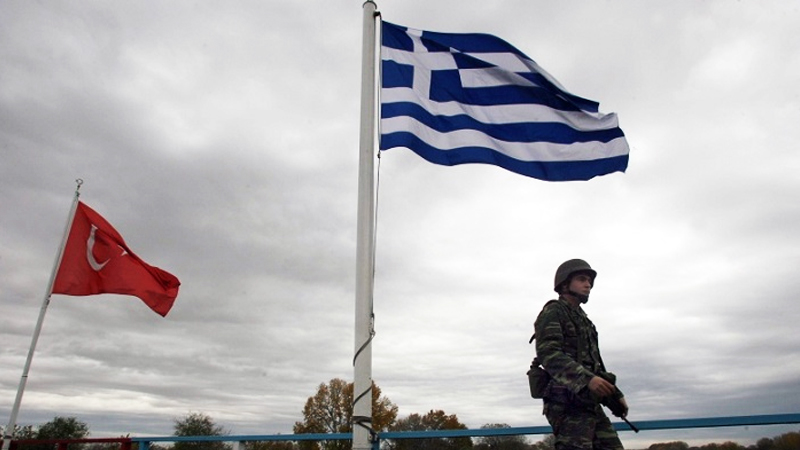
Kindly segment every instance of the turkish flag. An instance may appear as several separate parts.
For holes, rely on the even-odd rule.
[[[82,296],[106,293],[137,296],[153,310],[164,317],[170,310],[178,293],[180,282],[174,275],[144,262],[130,250],[119,233],[101,216],[82,202],[78,204],[51,293]]]

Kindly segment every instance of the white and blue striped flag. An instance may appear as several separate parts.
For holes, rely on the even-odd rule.
[[[603,114],[598,111],[598,103],[572,95],[532,60],[510,44],[495,36],[483,34],[457,34],[422,31],[382,22],[382,48],[380,150],[404,146],[430,162],[449,166],[467,163],[482,163],[496,165],[520,174],[547,181],[585,180],[618,171],[624,172],[628,164],[629,148],[615,113]]]

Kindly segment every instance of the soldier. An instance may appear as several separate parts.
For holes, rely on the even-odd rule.
[[[552,300],[543,307],[535,322],[536,353],[538,359],[551,378],[544,392],[544,413],[553,430],[556,439],[555,446],[556,450],[623,450],[622,443],[599,403],[612,400],[623,408],[621,418],[626,416],[628,408],[623,395],[614,384],[615,376],[606,371],[600,355],[596,328],[580,306],[587,302],[597,274],[584,260],[572,259],[561,264],[556,271],[554,289],[559,295],[558,300]]]

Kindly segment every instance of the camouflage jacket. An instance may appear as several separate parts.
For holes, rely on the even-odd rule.
[[[605,372],[598,344],[598,336],[595,326],[582,309],[573,307],[562,297],[557,300],[548,302],[543,308],[534,323],[537,357],[545,370],[551,375],[553,382],[566,387],[570,391],[575,394],[586,388],[593,377]],[[620,391],[617,396],[622,396]]]

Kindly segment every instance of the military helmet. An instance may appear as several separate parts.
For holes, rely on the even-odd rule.
[[[588,272],[591,276],[593,284],[596,277],[597,272],[591,268],[589,264],[585,261],[580,259],[571,259],[561,264],[556,271],[554,283],[554,290],[559,293],[559,286],[568,280],[569,280],[572,275],[577,272]]]

